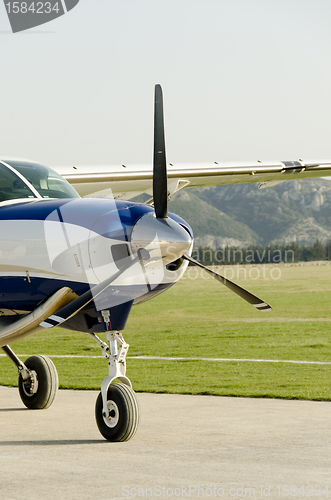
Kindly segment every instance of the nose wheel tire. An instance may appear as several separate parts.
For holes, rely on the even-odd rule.
[[[109,386],[107,394],[107,403],[108,415],[104,414],[101,391],[96,401],[95,411],[95,415],[98,428],[103,437],[108,441],[117,442],[129,441],[135,434],[139,425],[140,415],[140,409],[139,402],[132,388],[124,384],[118,383],[114,383]]]
[[[27,408],[32,409],[46,409],[53,403],[58,389],[58,375],[55,367],[52,361],[47,356],[31,356],[24,363],[30,373],[30,377],[25,381],[20,373],[18,383],[19,393],[22,401]]]

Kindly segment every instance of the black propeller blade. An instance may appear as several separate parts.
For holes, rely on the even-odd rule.
[[[270,311],[273,309],[270,305],[241,287],[208,268],[197,261],[184,253],[183,258],[203,269],[213,277],[242,298],[262,312]]]
[[[166,218],[168,210],[167,176],[165,142],[164,128],[163,109],[163,99],[161,86],[158,83],[155,87],[155,98],[154,121],[154,149],[153,172],[153,195],[155,212],[156,218]]]

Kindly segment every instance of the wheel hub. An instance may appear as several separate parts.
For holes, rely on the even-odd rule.
[[[116,426],[119,420],[119,411],[118,407],[114,401],[107,401],[108,416],[103,413],[103,418],[105,422],[108,427],[112,428]]]
[[[37,393],[39,384],[37,374],[33,369],[32,371],[31,369],[29,378],[23,382],[22,387],[24,392],[26,396],[31,397],[35,394]]]

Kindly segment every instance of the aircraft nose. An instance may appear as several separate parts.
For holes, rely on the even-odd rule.
[[[149,253],[149,262],[153,262],[162,259],[163,265],[173,262],[181,257],[190,250],[193,241],[186,229],[169,217],[164,219],[156,218],[154,213],[149,213],[142,216],[133,227],[131,235],[131,246],[134,253],[141,249],[146,249]]]

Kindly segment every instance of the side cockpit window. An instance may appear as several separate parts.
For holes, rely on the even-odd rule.
[[[13,172],[2,164],[0,162],[0,202],[17,199],[35,198],[34,194],[24,182]]]
[[[79,196],[75,190],[64,178],[48,167],[38,163],[26,161],[10,160],[6,162],[23,176],[33,187],[39,194],[43,198],[61,198],[65,199],[72,198],[78,198]]]

